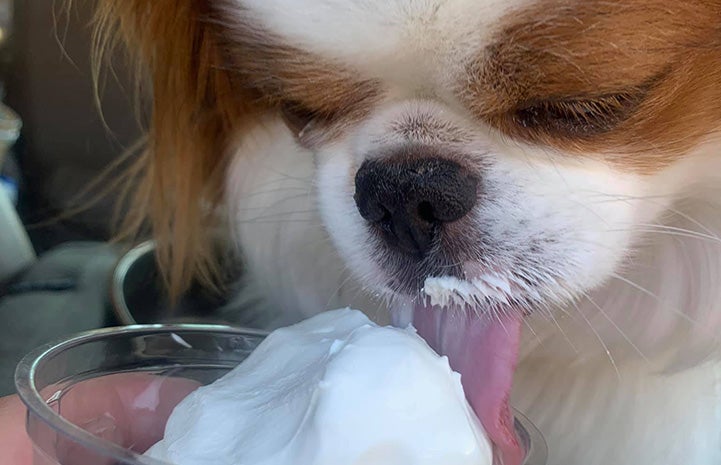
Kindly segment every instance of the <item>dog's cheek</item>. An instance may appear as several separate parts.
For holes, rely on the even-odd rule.
[[[485,200],[487,207],[482,213],[490,217],[490,223],[502,225],[491,234],[509,250],[515,250],[520,260],[528,266],[553,275],[572,293],[581,293],[599,285],[615,272],[633,248],[640,225],[655,219],[664,205],[648,205],[649,182],[641,176],[620,172],[600,162],[558,159],[527,152],[525,157],[495,156],[486,181],[491,197]]]
[[[373,258],[376,252],[374,244],[365,222],[360,215],[356,207],[354,197],[355,188],[354,181],[357,167],[349,150],[340,145],[331,148],[327,148],[316,153],[317,172],[317,191],[319,208],[324,225],[327,230],[331,240],[341,255],[351,273],[365,285],[378,289],[386,285],[383,271]]]

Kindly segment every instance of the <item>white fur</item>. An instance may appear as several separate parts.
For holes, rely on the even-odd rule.
[[[466,115],[459,103],[448,97],[446,86],[455,79],[468,49],[480,47],[507,8],[521,8],[527,1],[419,0],[322,0],[238,0],[266,28],[300,46],[351,64],[361,72],[384,82],[385,99],[370,116],[333,143],[311,153],[299,147],[279,121],[271,117],[244,136],[228,178],[228,196],[237,237],[247,263],[249,287],[261,295],[267,308],[284,310],[275,325],[288,323],[323,309],[344,305],[363,306],[380,319],[378,296],[392,294],[369,233],[353,202],[355,171],[372,151],[412,142],[389,129],[406,118],[428,118],[463,135],[453,146],[443,140],[421,141],[463,151],[469,164],[481,169],[489,192],[472,214],[477,228],[504,246],[490,252],[493,265],[468,263],[481,274],[510,282],[520,260],[534,289],[512,288],[510,294],[524,293],[554,309],[529,317],[513,400],[539,426],[549,441],[549,465],[716,465],[721,462],[721,364],[717,344],[721,321],[721,142],[710,139],[681,161],[654,175],[639,175],[606,163],[596,154],[574,158],[501,139]],[[526,264],[529,242],[540,238],[538,261]]]
[[[529,0],[485,0],[481,2],[474,0],[325,0],[317,1],[277,0],[234,0],[249,9],[252,18],[271,32],[288,39],[290,43],[312,50],[340,61],[352,67],[361,67],[369,77],[379,77],[407,84],[411,83],[422,86],[441,82],[447,78],[450,71],[459,68],[467,52],[478,50],[491,26],[504,14],[516,7],[526,4]]]
[[[677,373],[667,374],[663,372],[664,359],[647,361],[636,359],[616,360],[617,370],[603,356],[593,361],[560,363],[552,359],[534,358],[524,360],[517,373],[515,383],[517,391],[513,403],[539,425],[549,445],[549,464],[582,464],[595,465],[618,464],[709,465],[721,463],[720,433],[721,411],[719,404],[721,373],[717,362],[707,362]]]
[[[226,196],[231,200],[231,224],[247,270],[240,300],[259,300],[264,312],[277,316],[269,325],[275,327],[292,323],[321,311],[348,305],[358,308],[377,308],[379,303],[369,298],[350,274],[333,247],[317,211],[317,196],[313,179],[314,166],[312,154],[300,148],[279,120],[267,120],[259,123],[254,131],[244,134],[239,149],[242,155],[234,158],[227,181]],[[382,321],[385,313],[370,314]]]
[[[551,464],[681,464],[708,465],[721,463],[721,367],[718,345],[721,309],[721,241],[721,192],[718,174],[721,162],[717,157],[718,145],[716,141],[700,148],[696,154],[656,178],[653,185],[660,186],[681,182],[685,187],[668,208],[666,217],[653,221],[658,227],[638,226],[636,253],[605,284],[589,292],[589,296],[557,313],[553,322],[539,316],[529,320],[521,363],[517,372],[513,403],[540,425],[551,447]],[[655,205],[668,199],[651,196],[642,201]]]

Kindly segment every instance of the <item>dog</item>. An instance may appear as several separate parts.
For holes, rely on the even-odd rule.
[[[509,402],[538,425],[548,444],[550,465],[709,465],[721,463],[721,285],[721,0],[321,0],[101,0],[95,51],[106,51],[123,40],[153,92],[147,147],[135,173],[142,177],[131,225],[150,221],[169,288],[177,295],[196,277],[211,282],[218,276],[217,239],[242,258],[246,270],[236,298],[272,315],[268,328],[289,324],[328,308],[351,305],[382,321],[411,324],[461,372],[469,398],[494,443],[499,464],[520,464],[519,441],[511,432]]]

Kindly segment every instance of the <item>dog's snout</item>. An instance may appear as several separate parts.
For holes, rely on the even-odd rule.
[[[379,228],[382,236],[389,245],[411,254],[423,256],[432,248],[443,225],[459,220],[468,214],[476,204],[479,179],[471,171],[452,161],[440,158],[401,159],[372,160],[364,162],[356,174],[355,183],[355,202],[362,217]]]

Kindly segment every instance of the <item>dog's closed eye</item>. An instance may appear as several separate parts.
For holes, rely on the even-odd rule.
[[[333,111],[326,109],[316,109],[294,100],[289,100],[281,102],[279,109],[281,117],[293,136],[300,145],[307,148],[314,146],[327,138],[332,138],[336,133],[338,123],[342,122],[347,115],[345,113]]]
[[[629,117],[638,106],[643,97],[637,93],[624,92],[589,98],[577,98],[546,100],[535,102],[522,106],[513,112],[512,116],[513,122],[527,130],[534,131],[550,132],[560,136],[575,137],[587,137],[604,133],[612,130]]]
[[[282,103],[280,107],[281,116],[286,125],[293,134],[297,137],[301,137],[306,128],[315,121],[321,118],[320,113],[305,106],[297,102],[286,101]]]

